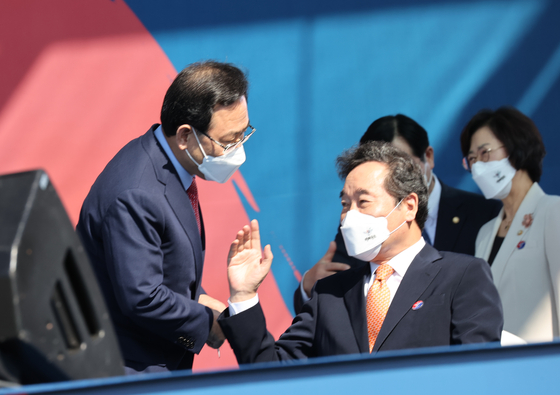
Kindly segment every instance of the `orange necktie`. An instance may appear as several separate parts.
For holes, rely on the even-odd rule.
[[[198,196],[198,192],[196,182],[196,180],[193,176],[192,182],[188,189],[187,188],[187,193],[193,209],[196,219],[198,227],[199,233],[201,233],[201,226],[199,208]]]
[[[371,353],[383,322],[388,310],[390,302],[390,291],[386,283],[386,281],[395,270],[387,264],[383,264],[376,269],[376,277],[368,292],[367,297],[366,313],[367,317],[368,328],[369,348]]]

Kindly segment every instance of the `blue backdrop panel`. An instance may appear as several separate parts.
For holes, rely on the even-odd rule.
[[[127,0],[128,4],[152,34],[178,70],[191,62],[207,59],[232,62],[248,71],[251,84],[249,103],[251,123],[259,130],[246,146],[248,158],[242,172],[260,208],[258,214],[245,204],[249,216],[260,219],[264,242],[272,244],[275,257],[273,272],[288,307],[297,282],[291,262],[302,273],[314,264],[325,252],[336,231],[340,211],[339,194],[342,184],[336,175],[334,162],[337,155],[357,142],[372,121],[380,116],[403,113],[415,119],[427,129],[435,150],[436,174],[449,184],[471,190],[476,188],[469,175],[462,170],[458,136],[464,125],[480,108],[514,104],[533,118],[542,132],[548,152],[555,153],[560,145],[556,132],[559,128],[560,77],[560,2],[543,0],[447,1],[304,1],[262,2],[254,0],[237,3],[222,1],[202,2]],[[546,192],[558,194],[560,189],[554,177],[560,166],[559,160],[550,155],[546,159],[542,186]]]

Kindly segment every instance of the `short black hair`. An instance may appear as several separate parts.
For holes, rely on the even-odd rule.
[[[339,176],[344,180],[351,171],[361,164],[372,161],[383,163],[388,166],[389,172],[384,182],[385,189],[389,194],[395,198],[395,204],[414,192],[418,197],[418,210],[416,216],[416,221],[419,227],[422,229],[428,216],[428,192],[420,166],[407,154],[387,142],[376,141],[372,141],[361,144],[342,153],[337,159],[337,165]]]
[[[244,96],[247,100],[248,84],[246,76],[241,70],[232,64],[213,61],[205,61],[191,64],[181,71],[174,80],[165,95],[161,111],[161,121],[163,130],[167,136],[174,136],[181,125],[187,124],[202,132],[207,132],[216,105],[227,106],[231,105]]]
[[[392,142],[396,136],[400,136],[407,142],[415,156],[424,162],[424,155],[430,144],[426,130],[414,120],[402,114],[398,114],[394,116],[391,115],[382,117],[376,120],[370,125],[365,133],[360,140],[360,144],[370,141],[379,141]]]
[[[538,182],[542,174],[542,164],[546,151],[539,130],[531,119],[515,108],[507,106],[503,106],[494,111],[488,109],[484,109],[475,114],[465,127],[461,133],[460,139],[463,156],[467,156],[470,149],[472,136],[482,127],[486,126],[492,131],[496,138],[502,142],[509,156],[509,160],[512,166],[517,170],[521,169],[526,170],[529,176],[533,182]]]

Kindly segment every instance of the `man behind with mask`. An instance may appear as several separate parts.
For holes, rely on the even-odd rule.
[[[476,237],[480,228],[487,222],[497,216],[501,208],[501,202],[494,200],[486,200],[483,196],[451,187],[440,181],[433,172],[435,161],[433,148],[429,144],[428,134],[424,128],[412,119],[402,114],[382,117],[372,123],[360,140],[360,145],[373,140],[388,142],[410,155],[421,167],[428,190],[429,197],[428,206],[428,217],[422,233],[425,241],[441,251],[449,251],[474,255]],[[309,299],[312,287],[316,281],[341,270],[346,270],[351,266],[363,264],[363,260],[356,259],[348,255],[339,228],[339,231],[327,252],[315,266],[305,273],[301,283],[294,295],[294,306],[296,313],[300,311],[302,304]]]
[[[268,332],[257,294],[258,287],[268,272],[272,261],[270,245],[261,250],[258,222],[254,221],[239,232],[230,249],[228,260],[228,279],[230,286],[229,308],[221,315],[218,321],[236,356],[239,363],[247,363],[360,353],[423,347],[499,341],[503,323],[500,299],[491,278],[489,265],[479,258],[448,252],[439,252],[424,241],[421,234],[427,215],[428,194],[421,169],[409,155],[387,143],[369,142],[347,152],[338,158],[339,175],[346,179],[341,195],[341,227],[346,245],[350,254],[371,262],[317,281],[312,296],[287,330],[276,342]]]
[[[203,62],[190,65],[178,74],[166,93],[161,110],[161,125],[155,124],[142,136],[128,143],[109,163],[97,179],[83,204],[77,229],[92,263],[108,306],[118,336],[127,374],[192,368],[194,355],[206,344],[217,349],[225,340],[216,319],[226,305],[205,294],[201,287],[205,244],[205,237],[196,184],[197,177],[222,183],[227,181],[245,160],[243,145],[255,130],[250,126],[247,105],[248,82],[242,71],[230,64],[215,62]]]

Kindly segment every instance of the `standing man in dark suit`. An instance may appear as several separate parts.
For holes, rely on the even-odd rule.
[[[94,268],[113,320],[128,374],[192,368],[194,355],[206,344],[217,349],[225,338],[215,319],[226,305],[205,294],[201,287],[205,245],[204,226],[198,201],[196,177],[225,183],[245,160],[243,145],[255,130],[249,124],[247,105],[248,82],[242,71],[230,64],[215,62],[203,62],[190,65],[178,74],[165,95],[161,112],[161,125],[155,124],[142,136],[129,142],[109,163],[96,180],[83,204],[77,229]]]
[[[318,281],[312,292],[312,296],[287,330],[276,342],[266,330],[266,324],[258,299],[257,290],[270,268],[272,257],[269,245],[261,252],[258,224],[254,221],[239,232],[230,249],[228,260],[228,278],[230,286],[229,307],[218,320],[240,363],[295,359],[355,353],[363,353],[410,348],[499,341],[503,323],[501,304],[486,261],[471,256],[438,251],[425,242],[421,234],[427,215],[428,194],[421,170],[411,157],[388,143],[369,142],[338,157],[339,174],[346,179],[341,195],[342,209],[341,228],[349,254],[369,262]]]
[[[379,118],[372,123],[360,140],[360,144],[372,141],[382,141],[391,143],[411,156],[420,165],[429,193],[428,209],[429,213],[422,233],[425,240],[438,250],[455,252],[474,255],[476,237],[480,228],[486,223],[497,216],[501,208],[501,203],[497,200],[486,200],[483,196],[451,187],[439,180],[433,172],[434,166],[434,149],[430,146],[427,131],[420,125],[404,114]],[[317,280],[349,267],[363,264],[363,262],[348,256],[340,230],[325,255],[314,267],[305,273],[299,288],[294,295],[294,305],[296,313],[300,311],[302,304],[309,299],[312,287]]]

